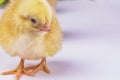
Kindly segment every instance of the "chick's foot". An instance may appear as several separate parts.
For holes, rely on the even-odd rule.
[[[40,71],[43,71],[49,74],[50,72],[47,66],[46,62],[46,58],[42,58],[42,59],[41,63],[36,66],[31,66],[24,69],[29,70],[31,70],[31,73],[34,74],[35,74]]]
[[[2,75],[6,75],[15,74],[16,76],[16,80],[20,80],[19,79],[23,73],[24,74],[30,76],[35,76],[33,74],[27,71],[28,70],[24,68],[24,61],[25,60],[21,59],[20,63],[16,69],[14,70],[9,71],[7,72],[3,72]]]

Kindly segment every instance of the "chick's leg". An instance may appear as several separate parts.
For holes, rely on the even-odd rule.
[[[24,61],[25,60],[21,59],[20,63],[16,69],[14,70],[9,71],[7,72],[3,72],[2,75],[6,75],[15,74],[16,76],[16,80],[20,80],[19,79],[23,73],[24,74],[29,76],[33,76],[33,74],[32,74],[25,69],[24,66]]]
[[[42,60],[40,64],[38,64],[36,68],[32,70],[32,72],[30,73],[34,74],[40,71],[43,71],[47,73],[51,73],[50,72],[47,66],[46,62],[46,58],[42,58]]]
[[[32,70],[31,73],[34,74],[35,74],[40,71],[43,71],[47,73],[51,73],[50,72],[47,66],[46,62],[46,58],[42,58],[42,61],[40,62],[41,63],[36,66],[32,66],[25,68],[28,70]]]

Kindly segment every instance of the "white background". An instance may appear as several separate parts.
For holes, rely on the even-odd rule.
[[[120,1],[118,0],[74,0],[69,1],[68,0],[59,2],[57,10],[59,20],[61,24],[63,30],[64,38],[63,46],[61,50],[57,55],[48,59],[48,65],[51,71],[51,74],[46,74],[42,72],[40,72],[34,77],[23,76],[22,75],[21,80],[75,80],[120,80]],[[1,48],[0,50],[0,72],[16,68],[19,62],[19,58],[11,57],[5,53]],[[14,75],[6,76],[4,76],[0,75],[0,80],[14,80]],[[27,60],[26,65],[27,66],[38,63],[38,61],[34,62],[35,61],[28,61]],[[0,13],[1,15],[3,11],[1,8]]]

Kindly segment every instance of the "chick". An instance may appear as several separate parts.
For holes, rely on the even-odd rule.
[[[6,9],[0,21],[0,44],[7,53],[12,56],[19,56],[21,59],[20,63],[16,69],[6,72],[1,73],[4,75],[15,74],[16,74],[16,80],[20,80],[19,79],[22,73],[26,75],[32,76],[39,71],[43,70],[44,71],[47,73],[49,73],[50,72],[48,68],[46,63],[46,59],[47,57],[55,55],[57,51],[61,48],[62,40],[62,34],[60,26],[56,16],[56,13],[52,10],[50,6],[46,0],[15,0],[17,1],[12,1]],[[24,63],[26,59],[29,60],[36,60],[41,59],[41,63],[36,66],[31,66],[26,68],[24,67]]]

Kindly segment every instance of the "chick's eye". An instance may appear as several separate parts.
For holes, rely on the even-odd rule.
[[[31,22],[34,23],[38,22],[34,19],[32,18],[31,18]]]

